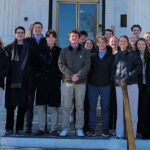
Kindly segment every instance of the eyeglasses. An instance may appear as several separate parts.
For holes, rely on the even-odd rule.
[[[24,34],[24,32],[16,32],[16,34]]]

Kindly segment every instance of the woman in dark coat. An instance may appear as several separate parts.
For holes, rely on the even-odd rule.
[[[116,88],[117,108],[117,113],[116,130],[116,134],[117,138],[123,138],[124,136],[124,126],[123,107],[123,95],[121,85],[122,82],[125,82],[127,84],[127,88],[129,99],[130,106],[131,112],[132,123],[134,136],[136,138],[137,127],[138,115],[137,117],[138,105],[138,96],[139,92],[138,85],[138,76],[142,71],[142,63],[140,59],[140,57],[137,53],[132,51],[129,46],[129,40],[127,36],[123,35],[119,37],[119,43],[120,51],[115,55],[112,72],[112,78],[114,82]]]
[[[150,98],[149,100],[150,94],[150,52],[149,54],[147,43],[145,39],[143,38],[139,38],[136,43],[135,45],[137,53],[138,52],[139,52],[142,63],[143,63],[142,68],[143,68],[142,72],[139,76],[139,111],[138,109],[139,113],[138,130],[139,134],[140,132],[142,136],[144,138],[150,138],[150,121],[149,117],[150,111]]]
[[[3,93],[4,85],[4,77],[7,75],[8,71],[8,62],[5,51],[4,51],[3,47],[3,43],[1,39],[0,40],[0,105],[1,103]]]
[[[6,135],[12,134],[13,132],[14,118],[14,111],[17,105],[18,109],[17,113],[16,130],[16,134],[23,135],[24,133],[23,129],[24,123],[24,116],[26,112],[26,109],[28,101],[28,79],[29,75],[28,64],[28,56],[29,48],[27,42],[24,40],[25,36],[25,29],[22,27],[20,26],[15,29],[15,41],[4,48],[8,56],[9,66],[9,71],[6,80],[6,85],[5,102],[5,106],[7,111],[6,118]]]
[[[38,106],[38,113],[39,127],[39,131],[38,131],[34,134],[39,135],[45,134],[44,133],[44,126],[46,115],[46,110],[45,112],[46,106],[47,105],[49,105],[51,108],[51,127],[52,135],[58,135],[57,132],[58,113],[58,109],[60,105],[61,96],[60,93],[61,78],[61,74],[58,67],[58,59],[61,49],[62,48],[57,47],[56,44],[56,40],[57,36],[55,31],[53,30],[49,30],[46,34],[47,46],[43,51],[41,54],[40,65],[40,70],[39,81],[37,91],[36,99],[36,103]]]

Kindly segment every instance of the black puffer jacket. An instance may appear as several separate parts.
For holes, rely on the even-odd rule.
[[[116,86],[120,86],[121,84],[121,82],[126,82],[127,85],[129,85],[133,84],[138,83],[138,76],[142,71],[142,62],[140,58],[140,55],[138,53],[131,51],[132,52],[127,52],[126,50],[124,51],[119,51],[115,56],[114,63],[113,61],[112,74],[112,78]]]

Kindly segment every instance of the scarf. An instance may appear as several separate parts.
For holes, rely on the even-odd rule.
[[[17,41],[16,39],[13,44],[13,47],[11,53],[10,67],[11,77],[11,83],[10,87],[13,88],[21,88],[21,83],[24,69],[26,65],[29,51],[29,47],[27,41],[24,40],[23,43],[23,45],[20,55],[19,54],[18,46]]]

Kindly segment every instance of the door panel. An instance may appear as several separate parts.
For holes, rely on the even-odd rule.
[[[79,23],[79,30],[85,30],[88,34],[88,38],[90,38],[94,40],[95,40],[95,39],[97,32],[97,5],[95,4],[80,4],[80,8],[79,12],[80,10]]]
[[[78,29],[79,31],[81,30],[85,30],[88,34],[88,38],[90,38],[94,40],[95,41],[97,33],[98,33],[98,11],[98,3],[89,3],[71,2],[71,0],[69,4],[69,2],[59,2],[58,9],[58,19],[57,23],[58,41],[58,45],[63,48],[68,46],[69,44],[68,35],[71,30]]]
[[[68,34],[71,30],[76,29],[76,5],[74,4],[59,4],[59,14],[58,29],[58,45],[63,48],[67,46],[68,44],[69,46]]]

